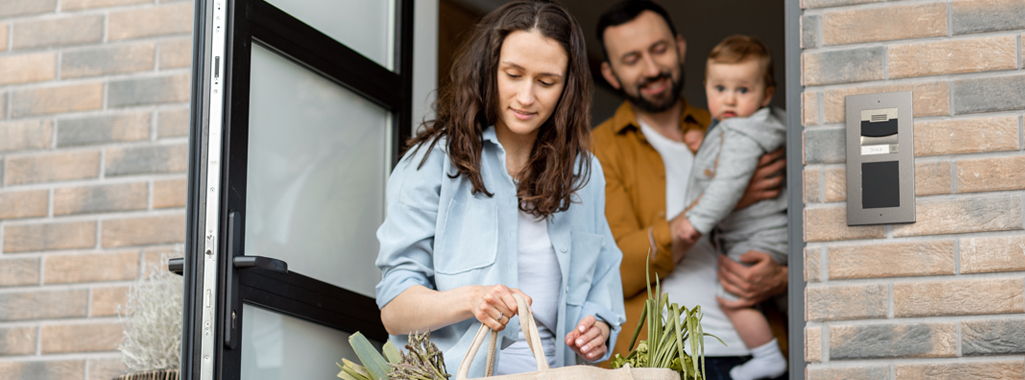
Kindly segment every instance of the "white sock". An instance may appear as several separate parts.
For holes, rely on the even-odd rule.
[[[745,363],[734,367],[730,371],[730,375],[735,380],[743,380],[770,379],[778,377],[786,372],[787,366],[786,360],[779,348],[777,338],[761,346],[751,349],[752,359]]]

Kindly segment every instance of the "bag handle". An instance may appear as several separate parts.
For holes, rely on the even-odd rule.
[[[512,294],[517,302],[518,311],[521,329],[535,358],[538,371],[550,369],[543,351],[536,323],[533,317],[530,307],[520,295]],[[455,380],[467,380],[470,367],[475,356],[489,331],[491,336],[489,343],[485,377],[490,377],[493,371],[496,344],[497,340],[497,332],[491,330],[487,325],[481,324],[472,344],[461,363]]]

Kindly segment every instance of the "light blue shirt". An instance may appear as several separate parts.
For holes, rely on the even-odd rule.
[[[387,215],[377,234],[381,248],[376,264],[381,269],[383,278],[376,288],[378,306],[382,307],[411,286],[418,285],[441,291],[472,285],[504,285],[518,289],[517,241],[518,203],[515,184],[506,169],[505,154],[492,126],[483,132],[481,172],[483,182],[493,198],[482,193],[472,194],[472,184],[464,176],[460,176],[444,151],[445,139],[439,141],[421,168],[417,168],[427,151],[426,144],[415,154],[407,153],[392,172],[386,192]],[[573,202],[567,211],[554,214],[547,218],[547,227],[562,274],[562,291],[558,309],[556,366],[576,364],[576,355],[564,342],[565,337],[584,316],[593,315],[611,326],[610,342],[615,342],[625,318],[620,271],[621,253],[612,235],[605,217],[605,184],[599,161],[590,155],[592,169],[589,182],[573,195]],[[444,353],[448,373],[455,374],[481,323],[471,318],[431,332],[431,339]],[[515,317],[500,334],[502,347],[514,342],[520,329]],[[486,347],[482,347],[471,365],[470,377],[483,377]],[[389,337],[399,348],[407,344],[407,335]],[[611,347],[605,356],[598,361],[607,360],[611,354]]]

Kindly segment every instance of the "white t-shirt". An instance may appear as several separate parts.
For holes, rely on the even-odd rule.
[[[661,280],[661,290],[668,295],[670,302],[691,308],[700,304],[704,315],[701,322],[705,332],[717,336],[727,344],[725,347],[714,338],[705,337],[705,354],[710,357],[723,356],[745,356],[749,352],[730,321],[725,315],[716,301],[717,266],[718,254],[705,235],[691,248],[683,260],[677,262],[675,270],[668,276]],[[666,171],[666,210],[667,220],[673,219],[684,210],[687,189],[694,161],[694,155],[684,143],[672,140],[667,138],[642,121],[638,120],[643,134],[662,158]]]
[[[556,326],[562,276],[559,264],[547,230],[546,219],[537,219],[523,211],[519,211],[518,224],[518,288],[532,299],[531,308],[538,327],[538,334],[550,366],[555,364],[555,341],[554,332]],[[502,350],[496,365],[495,374],[500,375],[536,371],[536,362],[521,331],[516,342]]]

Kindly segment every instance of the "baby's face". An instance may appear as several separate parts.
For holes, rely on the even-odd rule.
[[[767,89],[763,79],[762,69],[757,59],[750,59],[734,64],[715,63],[708,60],[707,75],[705,86],[709,110],[713,118],[721,121],[731,117],[748,117],[761,108],[767,106],[770,102],[773,91],[772,87]]]

